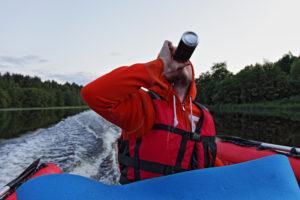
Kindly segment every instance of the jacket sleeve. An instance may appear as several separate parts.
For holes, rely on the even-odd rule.
[[[125,137],[137,137],[141,136],[147,132],[152,128],[155,118],[155,113],[152,101],[148,94],[139,88],[143,87],[148,88],[156,84],[167,87],[165,80],[162,75],[164,65],[161,59],[155,59],[157,60],[142,64],[135,64],[131,66],[126,66],[120,67],[102,76],[83,87],[81,91],[81,96],[88,105],[88,106],[107,120],[122,128]]]

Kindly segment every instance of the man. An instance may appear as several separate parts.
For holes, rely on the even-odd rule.
[[[216,156],[215,129],[213,120],[207,109],[194,101],[196,96],[196,88],[193,67],[190,62],[179,63],[171,58],[175,51],[175,48],[170,41],[165,41],[157,59],[148,63],[140,64],[135,64],[129,67],[120,67],[88,84],[82,89],[81,94],[83,98],[92,109],[107,120],[117,125],[123,130],[118,144],[119,160],[121,175],[120,182],[122,184],[144,179],[180,172],[192,169],[214,166]]]

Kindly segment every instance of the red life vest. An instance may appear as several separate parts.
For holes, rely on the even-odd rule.
[[[202,110],[202,115],[199,119],[195,131],[191,133],[191,129],[180,121],[175,128],[173,125],[173,111],[165,101],[161,100],[159,96],[153,92],[149,91],[150,96],[152,97],[156,112],[156,119],[152,129],[149,133],[145,134],[143,137],[126,140],[121,137],[118,141],[118,157],[120,170],[121,174],[120,183],[123,184],[131,182],[180,172],[188,170],[214,166],[216,155],[215,130],[214,122],[212,116],[206,108],[197,102],[193,102]]]

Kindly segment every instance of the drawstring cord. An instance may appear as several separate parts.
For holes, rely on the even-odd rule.
[[[190,119],[191,128],[192,132],[194,132],[196,128],[194,121],[193,123],[193,118],[192,103],[192,99],[190,95],[189,99],[190,107],[190,116],[189,121]]]
[[[194,132],[196,128],[195,124],[193,120],[193,115],[192,104],[193,106],[192,102],[192,98],[193,97],[189,96],[190,115],[189,119],[191,127],[191,130]],[[176,97],[177,96],[173,95],[173,113],[174,111],[173,125],[175,128],[178,124],[178,121],[176,109]]]
[[[176,110],[176,97],[177,96],[173,95],[173,110],[174,114],[173,125],[175,128],[178,124],[178,122]]]

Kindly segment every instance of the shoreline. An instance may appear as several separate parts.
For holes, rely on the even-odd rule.
[[[300,103],[289,103],[285,104],[272,102],[266,102],[268,103],[263,103],[241,104],[232,104],[214,105],[207,106],[209,107],[211,111],[219,113],[236,113],[253,115],[268,116],[283,117],[281,118],[291,119],[296,121],[300,121]]]
[[[0,112],[3,111],[22,111],[39,110],[48,110],[63,109],[61,110],[66,109],[87,109],[90,107],[86,106],[57,106],[55,107],[36,107],[20,108],[0,108]]]

